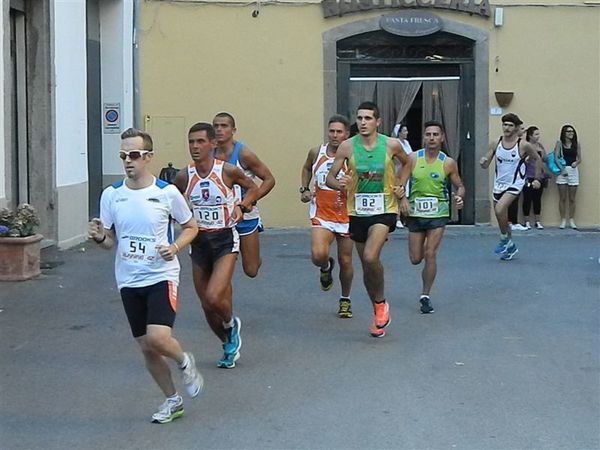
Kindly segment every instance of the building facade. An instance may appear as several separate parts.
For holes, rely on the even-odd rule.
[[[41,219],[40,231],[48,242],[66,248],[87,239],[87,221],[97,213],[100,192],[110,178],[104,174],[119,171],[121,167],[116,156],[119,140],[117,134],[124,125],[133,123],[133,35],[134,12],[133,2],[120,0],[0,0],[2,64],[0,68],[0,126],[3,138],[0,146],[0,207],[13,207],[26,201],[37,209]]]
[[[490,143],[501,135],[500,115],[510,111],[518,114],[529,125],[539,126],[545,148],[553,148],[563,124],[573,124],[583,147],[576,219],[580,226],[597,227],[600,223],[600,157],[600,5],[599,1],[488,2],[432,0],[274,1],[275,2],[190,1],[148,1],[140,3],[139,32],[139,81],[141,123],[156,138],[156,171],[171,161],[178,168],[188,163],[186,131],[196,121],[210,121],[218,111],[230,111],[237,119],[238,136],[268,164],[279,182],[274,190],[260,205],[267,226],[307,226],[306,208],[297,201],[301,167],[309,148],[322,141],[327,118],[337,112],[351,116],[360,100],[375,100],[382,110],[382,132],[388,134],[399,119],[408,123],[412,148],[420,146],[421,123],[429,119],[442,120],[447,130],[448,152],[457,158],[467,190],[465,209],[455,220],[466,225],[492,222],[490,189],[493,173],[480,169],[478,163]],[[557,188],[552,181],[543,198],[543,220],[550,225],[559,223]]]

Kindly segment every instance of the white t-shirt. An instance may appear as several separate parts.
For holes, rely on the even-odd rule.
[[[181,224],[186,223],[192,218],[192,214],[184,198],[175,186],[154,178],[152,185],[142,189],[132,190],[122,181],[106,188],[102,193],[100,205],[100,217],[106,229],[113,229],[117,246],[115,258],[115,275],[118,288],[150,286],[162,281],[171,281],[178,284],[180,267],[177,257],[170,261],[165,261],[156,251],[156,245],[170,245],[174,240],[172,219]]]

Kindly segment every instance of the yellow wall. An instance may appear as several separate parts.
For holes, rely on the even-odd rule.
[[[225,111],[232,113],[238,121],[238,138],[249,146],[271,169],[278,181],[275,190],[259,204],[266,226],[307,226],[306,206],[298,201],[300,169],[309,148],[318,144],[323,139],[323,68],[322,33],[336,26],[389,12],[385,10],[353,14],[339,18],[323,19],[319,4],[263,6],[258,18],[251,17],[254,6],[152,2],[142,2],[140,24],[140,69],[141,115],[156,143],[156,172],[170,160],[179,168],[188,162],[186,131],[196,121],[211,121],[216,112]],[[600,225],[599,184],[600,115],[599,38],[600,8],[564,7],[505,7],[503,27],[494,28],[493,21],[461,13],[433,10],[436,15],[482,28],[490,34],[490,106],[495,106],[494,90],[513,90],[516,96],[508,109],[516,112],[528,123],[541,127],[544,145],[554,141],[562,124],[568,121],[576,127],[584,149],[581,173],[580,206],[577,216],[580,225]],[[548,224],[558,222],[556,189],[553,185],[546,196],[544,218]],[[499,117],[483,117],[476,120],[490,120],[490,137],[500,135]],[[500,56],[499,71],[495,72],[495,56]]]

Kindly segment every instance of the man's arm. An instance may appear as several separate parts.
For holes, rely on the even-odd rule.
[[[455,203],[456,209],[462,209],[464,202],[465,189],[461,178],[458,170],[458,166],[455,160],[449,157],[445,161],[444,167],[446,174],[447,178],[449,179],[455,190],[453,197]]]
[[[275,179],[268,167],[252,152],[245,146],[240,150],[239,159],[242,166],[249,170],[262,181],[258,189],[258,195],[255,201],[263,198],[272,190],[276,183]]]
[[[493,141],[489,143],[488,151],[485,156],[483,156],[480,160],[480,165],[483,169],[487,169],[489,166],[493,158],[497,144],[497,143]]]
[[[330,169],[326,178],[326,185],[331,188],[337,190],[345,190],[347,185],[351,178],[352,177],[348,174],[340,180],[336,178],[343,166],[346,160],[350,159],[352,148],[350,139],[349,139],[339,145],[332,167]]]
[[[305,203],[310,201],[312,195],[309,186],[312,176],[312,165],[314,164],[319,148],[313,148],[309,150],[307,158],[302,168],[301,175],[301,182],[300,186],[308,189],[305,191],[300,193],[301,197],[301,201]]]
[[[113,231],[105,228],[102,222],[99,218],[94,218],[89,221],[88,226],[88,233],[91,238],[101,247],[105,249],[109,249],[113,247],[115,242],[114,237]]]
[[[387,139],[388,149],[393,158],[401,165],[401,169],[396,176],[396,185],[393,187],[395,196],[400,199],[405,196],[405,187],[411,174],[413,167],[413,160],[403,149],[400,143],[397,139]]]
[[[224,181],[231,189],[235,183],[245,190],[245,195],[241,202],[237,203],[233,215],[233,219],[235,223],[239,222],[243,217],[243,213],[251,211],[253,205],[258,198],[259,192],[259,187],[236,166],[225,162],[223,170]]]
[[[187,187],[188,181],[188,175],[187,166],[178,171],[176,175],[173,183],[182,194],[184,194]]]

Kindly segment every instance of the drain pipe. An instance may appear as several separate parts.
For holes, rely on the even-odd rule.
[[[133,123],[135,128],[143,130],[140,118],[140,95],[139,91],[140,87],[139,76],[139,36],[138,32],[139,26],[139,0],[134,0],[133,5],[133,19],[132,54],[132,58],[133,72],[132,76],[133,80]]]

